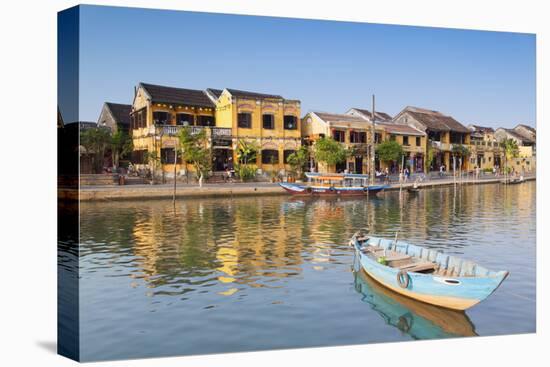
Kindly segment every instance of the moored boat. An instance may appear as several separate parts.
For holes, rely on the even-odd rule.
[[[465,310],[484,300],[496,290],[509,273],[505,271],[491,271],[471,261],[464,260],[432,249],[428,249],[404,242],[370,236],[364,232],[360,231],[354,234],[350,242],[356,252],[357,259],[365,272],[375,280],[384,286],[402,295],[427,303],[442,307],[458,310]]]
[[[303,184],[295,183],[280,183],[279,185],[285,190],[292,195],[311,196],[362,196],[370,194],[375,194],[389,187],[389,185],[368,185],[369,176],[360,174],[330,174],[306,173],[308,182]]]
[[[504,184],[519,184],[523,182],[524,182],[523,176],[519,178],[510,178],[507,180],[501,180],[501,183]]]

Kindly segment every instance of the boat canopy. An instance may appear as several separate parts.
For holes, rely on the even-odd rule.
[[[368,179],[370,175],[364,174],[354,174],[348,173],[344,174],[334,173],[316,173],[308,172],[304,174],[306,175],[306,177],[311,179],[326,180],[333,180],[356,179]]]

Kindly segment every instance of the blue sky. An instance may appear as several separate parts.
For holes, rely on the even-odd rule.
[[[302,115],[311,110],[342,113],[351,107],[371,107],[371,95],[376,93],[377,109],[394,115],[407,105],[439,110],[454,117],[464,124],[473,123],[496,127],[512,127],[519,123],[535,124],[535,91],[535,35],[523,34],[311,20],[244,16],[112,7],[82,6],[80,23],[80,120],[96,121],[104,101],[131,103],[134,87],[139,81],[195,89],[224,87],[277,94],[302,101]]]

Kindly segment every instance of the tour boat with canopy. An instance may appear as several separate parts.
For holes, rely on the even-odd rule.
[[[291,183],[287,182],[278,184],[284,189],[291,194],[295,195],[310,196],[324,196],[328,195],[341,196],[363,196],[369,194],[375,194],[389,187],[389,185],[369,185],[369,175],[343,173],[345,174],[331,173],[306,173],[307,183],[302,184],[298,183]]]

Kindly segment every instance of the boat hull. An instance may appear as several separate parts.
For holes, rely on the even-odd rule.
[[[287,192],[293,195],[304,196],[362,196],[376,194],[390,186],[384,185],[378,185],[363,187],[319,187],[288,183],[280,183],[279,185]]]
[[[397,279],[399,269],[383,265],[361,252],[359,243],[355,241],[356,254],[361,266],[366,273],[379,283],[397,293],[425,303],[456,310],[465,310],[484,300],[493,293],[507,276],[508,272],[504,271],[498,272],[490,272],[485,276],[443,276],[410,272],[405,275],[409,278],[408,284],[405,288],[400,285]],[[406,244],[412,252],[417,246]]]

